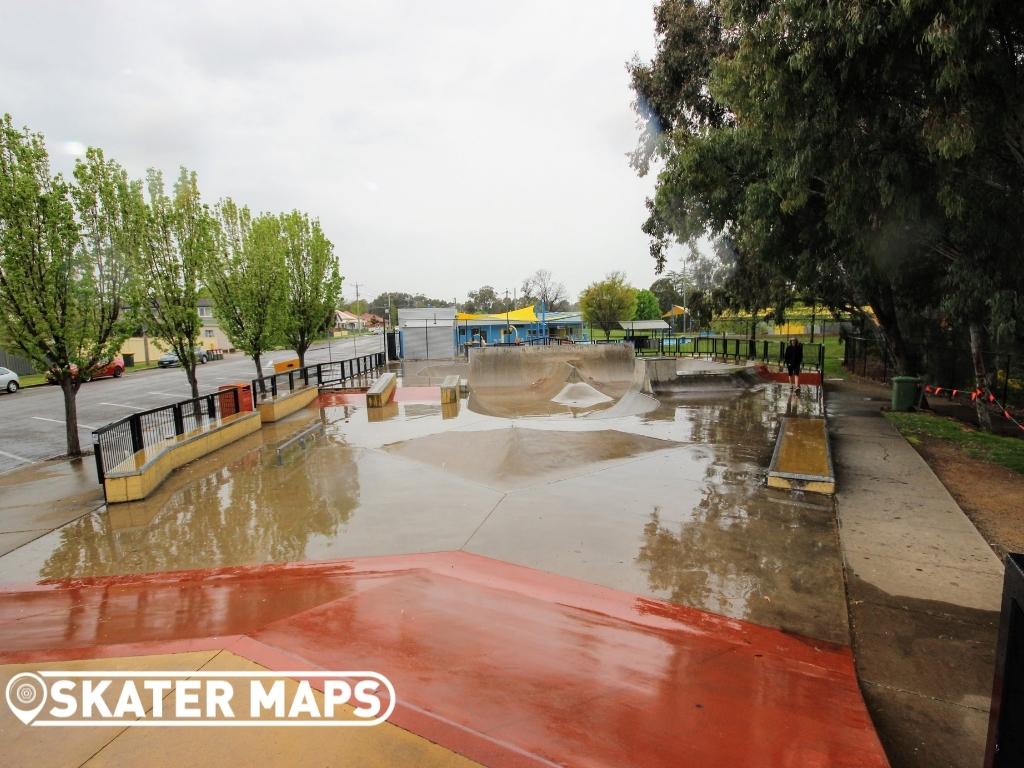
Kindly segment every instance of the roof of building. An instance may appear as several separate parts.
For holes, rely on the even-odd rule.
[[[399,325],[406,327],[422,327],[426,325],[453,325],[455,320],[456,312],[454,307],[438,307],[434,308],[398,308],[398,317]]]
[[[621,328],[628,331],[651,330],[669,330],[668,324],[663,320],[657,320],[642,320],[620,321],[619,324]]]

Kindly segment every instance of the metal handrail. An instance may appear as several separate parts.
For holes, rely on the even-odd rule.
[[[220,417],[237,413],[242,409],[238,387],[231,387],[173,403],[137,412],[94,430],[92,434],[98,482],[103,484],[107,467],[118,465],[140,451],[199,429],[204,429],[218,419],[218,406],[220,402]],[[226,413],[224,398],[231,398],[230,414]]]

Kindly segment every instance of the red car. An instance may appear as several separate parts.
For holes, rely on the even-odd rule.
[[[98,369],[89,376],[84,378],[83,381],[109,376],[118,378],[123,374],[125,367],[124,359],[121,355],[117,355],[103,367]],[[54,371],[48,371],[46,377],[48,383],[54,384],[58,383],[58,379]],[[73,364],[71,366],[72,373],[77,373],[77,366]]]

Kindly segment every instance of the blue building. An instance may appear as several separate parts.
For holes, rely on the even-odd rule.
[[[506,313],[484,314],[458,313],[455,317],[457,343],[461,349],[465,344],[526,343],[547,337],[555,339],[571,339],[577,341],[588,341],[581,312],[542,312],[538,315],[534,305],[532,305]]]

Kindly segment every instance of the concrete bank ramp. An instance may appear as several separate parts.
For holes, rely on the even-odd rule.
[[[635,361],[632,346],[616,344],[612,345],[584,345],[545,347],[506,347],[473,349],[470,353],[469,382],[471,393],[469,405],[472,410],[489,415],[511,418],[521,416],[543,416],[569,413],[585,415],[609,408],[634,389],[634,371]]]
[[[760,382],[756,369],[750,364],[733,364],[698,358],[665,358],[637,359],[634,383],[638,391],[651,394],[696,395],[703,393],[720,393],[724,390],[743,391]]]

